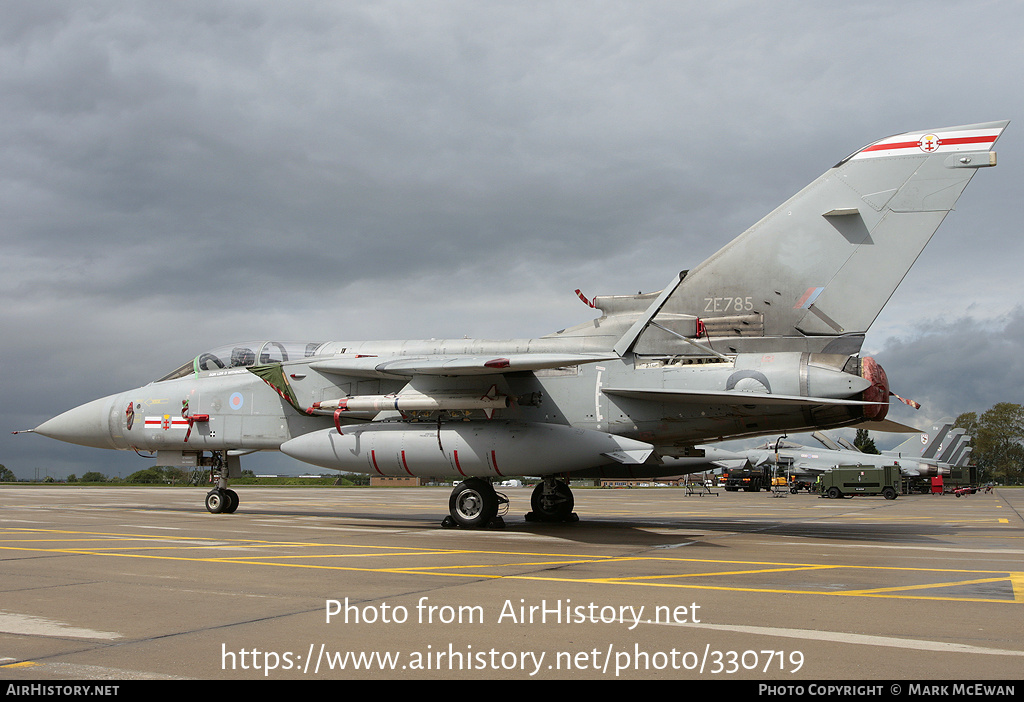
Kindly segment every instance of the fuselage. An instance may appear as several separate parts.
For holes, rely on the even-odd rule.
[[[412,361],[431,357],[588,352],[577,340],[544,338],[515,341],[443,340],[307,344],[266,342],[233,345],[204,353],[161,380],[83,405],[40,425],[35,431],[53,438],[104,448],[164,452],[277,450],[288,441],[311,433],[369,422],[394,422],[410,427],[441,422],[462,433],[461,425],[492,422],[519,425],[558,425],[627,438],[654,446],[660,456],[683,455],[686,448],[701,442],[849,424],[863,419],[863,405],[858,404],[869,384],[844,356],[790,352],[719,357],[644,357],[633,355],[524,372],[481,371],[473,374],[400,376],[374,370],[348,375],[329,369],[332,361],[357,359],[371,367],[375,359]],[[488,391],[510,398],[509,406],[494,411],[489,420],[481,411],[421,412],[382,411],[310,414],[309,408],[343,398],[392,396],[413,391],[422,395],[480,395]],[[820,398],[855,401],[850,405],[764,403],[765,395],[790,398]],[[279,381],[269,381],[253,372],[260,367],[278,369]]]

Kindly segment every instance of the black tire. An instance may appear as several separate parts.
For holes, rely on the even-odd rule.
[[[890,487],[883,488],[882,494],[886,500],[893,500],[897,498],[897,494],[894,488]]]
[[[211,513],[215,514],[224,513],[230,503],[230,498],[221,489],[217,488],[210,491],[206,496],[205,502],[207,510]]]
[[[841,492],[838,487],[831,487],[827,492],[827,496],[832,499],[838,499],[843,496]]]
[[[567,520],[573,512],[574,506],[574,497],[568,485],[561,481],[556,481],[554,494],[545,495],[543,481],[536,486],[531,497],[531,508],[535,518],[541,521],[554,522]]]
[[[449,501],[450,516],[459,526],[467,528],[478,528],[486,526],[490,521],[496,517],[498,509],[498,498],[490,482],[479,478],[471,478],[459,484],[452,492]]]
[[[228,500],[228,504],[223,511],[228,514],[234,513],[239,506],[240,500],[236,492],[230,489],[223,491]]]

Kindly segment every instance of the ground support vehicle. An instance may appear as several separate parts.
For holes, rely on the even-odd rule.
[[[839,498],[853,496],[869,496],[880,495],[889,500],[896,499],[899,494],[901,481],[901,474],[898,466],[875,467],[855,465],[840,465],[821,475],[820,488],[822,495],[831,498]]]

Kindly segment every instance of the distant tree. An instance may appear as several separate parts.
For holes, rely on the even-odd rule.
[[[91,471],[86,473],[82,477],[81,482],[106,482],[107,478],[105,475],[95,471]]]
[[[131,483],[169,483],[173,484],[188,479],[188,472],[182,468],[171,466],[154,466],[132,473],[124,481]]]
[[[980,415],[974,412],[963,413],[955,420],[955,426],[964,429],[967,434],[973,437],[971,459],[979,469],[982,480],[994,480],[1008,484],[1020,484],[1024,478],[1024,405],[1002,401]]]
[[[67,482],[70,483],[77,482],[77,478],[76,474],[70,474],[67,478]]]
[[[867,429],[857,429],[856,435],[854,440],[854,444],[861,452],[869,454],[880,454],[872,438],[870,438]]]
[[[188,479],[189,475],[188,471],[180,467],[168,466],[164,468],[164,475],[172,484],[184,481]]]
[[[161,467],[150,467],[130,474],[125,480],[125,482],[132,483],[162,483],[167,480]]]
[[[0,465],[0,482],[15,482],[17,479],[13,472],[9,469],[2,465]]]

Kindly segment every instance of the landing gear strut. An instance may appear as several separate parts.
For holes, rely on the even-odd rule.
[[[236,492],[228,488],[228,480],[233,471],[237,478],[238,469],[238,457],[229,457],[226,452],[214,451],[211,458],[211,481],[215,481],[217,486],[206,495],[205,504],[208,511],[215,514],[223,513],[230,514],[236,512],[240,501]]]
[[[454,488],[449,499],[449,507],[450,515],[443,520],[442,527],[485,528],[504,528],[503,518],[498,515],[499,508],[508,504],[508,499],[495,491],[489,480],[474,477],[464,481]]]
[[[551,522],[575,522],[579,520],[578,516],[573,512],[574,504],[574,498],[571,490],[567,483],[552,476],[547,476],[535,487],[531,499],[531,512],[525,515],[526,521]]]

